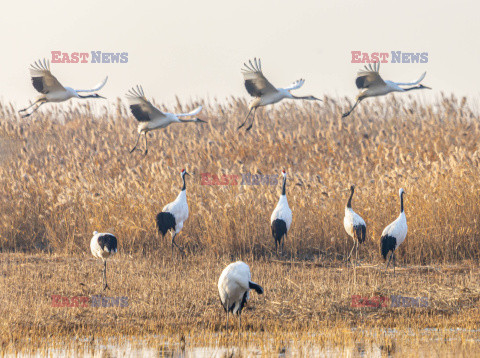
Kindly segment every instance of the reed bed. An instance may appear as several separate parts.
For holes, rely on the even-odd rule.
[[[465,260],[477,263],[480,256],[480,153],[479,149],[480,121],[465,99],[444,96],[434,104],[421,104],[408,97],[400,101],[393,95],[385,101],[366,100],[352,116],[342,119],[341,114],[347,101],[324,98],[324,102],[299,104],[286,101],[258,113],[256,123],[250,132],[235,130],[246,112],[246,101],[234,98],[221,102],[207,103],[201,117],[208,120],[207,124],[174,125],[150,135],[150,151],[146,157],[140,152],[128,153],[136,138],[136,122],[120,99],[109,107],[90,108],[89,104],[52,107],[28,119],[19,119],[12,105],[2,104],[0,108],[0,147],[2,151],[0,170],[0,251],[5,252],[76,254],[87,251],[92,232],[109,230],[119,238],[119,250],[125,254],[156,253],[160,258],[170,253],[169,237],[163,240],[157,237],[154,218],[164,205],[175,198],[181,186],[179,171],[185,167],[194,175],[186,179],[190,216],[178,238],[190,254],[240,255],[251,254],[255,257],[269,257],[274,247],[268,220],[280,193],[280,179],[278,185],[202,185],[202,173],[236,175],[246,174],[278,175],[285,168],[289,175],[287,194],[294,219],[285,247],[289,258],[335,260],[343,258],[352,243],[343,230],[343,210],[349,193],[345,191],[352,183],[358,185],[352,206],[367,222],[367,241],[361,248],[361,257],[372,264],[379,261],[379,238],[384,227],[397,217],[399,211],[398,188],[406,189],[406,212],[409,229],[408,235],[397,256],[397,263],[419,265],[457,262]],[[182,105],[179,100],[176,110],[191,108],[194,104]]]

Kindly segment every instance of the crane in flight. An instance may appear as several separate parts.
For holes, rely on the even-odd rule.
[[[185,123],[189,122],[202,123],[207,123],[199,118],[187,119],[183,119],[180,117],[189,117],[197,115],[202,110],[202,106],[199,106],[190,112],[177,114],[162,112],[146,99],[142,86],[137,86],[128,91],[126,95],[132,113],[139,123],[137,130],[138,134],[137,140],[134,147],[130,150],[130,154],[136,149],[142,134],[144,134],[145,140],[145,156],[148,152],[147,133],[152,130],[164,128],[173,123]]]
[[[423,73],[417,81],[405,83],[395,82],[382,79],[379,73],[380,63],[378,62],[374,64],[365,65],[365,70],[361,70],[357,73],[357,77],[355,83],[360,92],[357,96],[356,101],[350,110],[342,115],[342,118],[347,117],[363,99],[370,97],[382,96],[392,92],[404,92],[421,89],[432,89],[419,83],[425,78],[426,72]],[[411,86],[407,88],[403,88],[400,86]]]
[[[19,111],[21,113],[22,118],[28,117],[39,109],[44,104],[50,102],[61,102],[69,100],[71,98],[105,98],[96,93],[87,95],[82,95],[79,93],[87,93],[96,92],[103,88],[108,80],[108,76],[100,83],[91,89],[74,89],[70,87],[64,87],[50,71],[50,64],[48,60],[42,59],[37,61],[31,65],[30,70],[31,78],[33,86],[37,91],[41,93],[31,105]],[[35,106],[36,106],[31,112],[27,112],[27,110]]]
[[[243,123],[237,128],[240,129],[245,125],[253,110],[253,114],[250,125],[246,129],[248,132],[252,127],[254,121],[257,108],[278,102],[285,98],[290,99],[313,100],[321,100],[313,96],[295,96],[289,92],[298,89],[303,86],[305,80],[301,79],[294,82],[289,86],[285,88],[275,88],[266,78],[263,74],[261,66],[261,60],[254,58],[253,62],[249,59],[249,64],[245,63],[242,72],[244,77],[246,90],[254,99],[250,102],[248,107],[249,111]]]

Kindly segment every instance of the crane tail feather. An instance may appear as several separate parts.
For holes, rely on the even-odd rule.
[[[396,241],[395,237],[388,235],[386,235],[381,237],[381,254],[384,260],[386,260],[387,255],[389,251],[394,251],[396,246]]]
[[[251,281],[249,281],[249,288],[254,290],[259,294],[263,294],[264,292],[263,288],[259,285]]]

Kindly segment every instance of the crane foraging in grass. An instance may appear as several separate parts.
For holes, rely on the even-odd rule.
[[[145,140],[145,156],[148,152],[147,133],[152,130],[164,128],[173,123],[186,123],[190,122],[201,123],[205,123],[205,121],[199,118],[187,119],[183,119],[180,117],[189,117],[197,115],[202,110],[202,106],[200,106],[188,113],[180,113],[176,114],[163,112],[154,106],[146,99],[142,86],[137,86],[128,91],[126,95],[131,112],[136,119],[140,122],[137,129],[138,135],[135,145],[130,151],[131,154],[136,149],[142,134],[144,134]]]
[[[239,331],[241,327],[241,312],[246,303],[249,298],[249,293],[250,289],[254,289],[259,294],[263,294],[264,291],[262,287],[251,280],[251,275],[249,267],[247,264],[241,261],[237,261],[228,265],[221,274],[218,283],[219,296],[221,303],[226,313],[226,329],[228,332],[228,326],[229,312],[237,314],[239,319],[238,323]]]
[[[352,198],[354,193],[355,185],[352,185],[350,188],[351,193],[345,208],[344,227],[348,235],[351,236],[354,242],[351,250],[349,256],[348,254],[347,261],[351,256],[356,247],[356,261],[358,261],[358,246],[364,242],[366,238],[366,226],[365,222],[358,214],[353,211],[351,204]]]
[[[117,240],[115,236],[111,234],[107,233],[99,233],[95,231],[91,240],[90,245],[92,255],[96,258],[102,259],[104,264],[102,282],[104,290],[108,288],[106,272],[106,262],[109,257],[113,255],[117,252]]]
[[[186,184],[185,175],[189,175],[184,168],[181,172],[181,177],[183,181],[183,185],[181,190],[176,199],[172,202],[164,206],[161,212],[156,217],[157,227],[163,238],[168,231],[172,230],[172,257],[174,250],[175,245],[183,255],[183,250],[175,242],[175,236],[182,230],[184,222],[187,220],[189,214],[186,193]]]
[[[355,83],[360,92],[357,96],[356,101],[350,110],[342,115],[342,118],[347,117],[355,108],[360,102],[366,98],[385,95],[392,92],[404,92],[421,89],[432,89],[419,83],[424,79],[426,72],[423,73],[417,81],[405,83],[394,82],[382,79],[379,73],[380,62],[376,62],[372,67],[373,64],[365,65],[365,70],[360,70],[357,74]],[[408,88],[403,88],[400,86],[412,86]]]
[[[28,117],[39,109],[44,104],[50,102],[62,102],[70,99],[71,98],[105,98],[96,93],[88,95],[81,95],[78,93],[87,92],[96,92],[103,88],[108,79],[108,75],[103,81],[93,88],[84,90],[78,89],[76,90],[70,87],[64,87],[50,71],[50,62],[44,59],[36,61],[30,68],[31,79],[34,88],[41,93],[31,105],[23,109],[19,110],[19,114],[23,112],[22,118]],[[27,110],[36,105],[37,105],[31,112],[27,113]]]
[[[390,251],[392,252],[386,265],[386,269],[388,268],[389,264],[393,257],[394,276],[395,274],[395,252],[401,243],[403,243],[406,237],[408,228],[407,225],[406,216],[404,210],[404,202],[403,198],[406,193],[402,187],[399,191],[400,203],[400,214],[397,219],[387,226],[383,231],[381,237],[381,254],[386,262],[387,255]]]
[[[244,67],[242,70],[245,82],[245,86],[248,93],[255,98],[250,102],[248,107],[249,111],[243,123],[237,128],[240,129],[245,125],[253,110],[252,118],[250,125],[246,128],[247,132],[251,129],[254,121],[257,108],[278,102],[285,98],[290,99],[321,100],[313,96],[302,96],[298,97],[291,94],[290,91],[298,89],[303,86],[305,80],[301,79],[296,81],[286,88],[275,88],[266,78],[263,74],[261,66],[261,60],[255,58],[253,61],[249,60],[249,64],[244,63]]]
[[[284,242],[287,237],[287,233],[291,225],[292,221],[292,212],[289,207],[286,195],[286,185],[287,175],[285,171],[286,170],[282,170],[283,182],[282,189],[282,193],[276,206],[271,216],[271,224],[272,236],[274,237],[276,249],[276,253],[278,254],[278,246],[281,242],[281,254],[283,255]]]

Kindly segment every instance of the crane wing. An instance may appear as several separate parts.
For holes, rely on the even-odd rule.
[[[202,106],[198,106],[198,107],[190,112],[186,113],[174,114],[178,117],[194,116],[201,112],[201,111],[203,107]]]
[[[424,72],[417,81],[408,83],[401,83],[393,82],[397,85],[402,86],[400,85],[409,86],[413,86],[417,85],[425,78],[426,74],[426,72]]]
[[[244,77],[246,90],[251,96],[258,97],[262,96],[266,94],[273,93],[277,92],[277,90],[265,77],[262,72],[261,67],[261,59],[257,60],[255,57],[253,64],[250,59],[248,64],[244,62],[244,68],[242,69],[242,73]]]
[[[298,89],[304,85],[305,81],[304,79],[300,79],[292,83],[292,84],[285,88],[285,90],[289,91]]]
[[[143,91],[142,87],[137,85],[136,88],[134,87],[128,91],[126,95],[130,108],[131,112],[136,119],[141,122],[147,122],[157,118],[164,118],[166,117],[165,113],[164,113],[151,104],[146,98]]]
[[[373,65],[371,64],[365,66],[365,70],[361,70],[357,73],[356,84],[358,89],[368,88],[373,85],[374,86],[381,86],[386,84],[381,77],[379,71],[380,63],[378,62]]]
[[[43,59],[43,61],[41,60],[36,61],[33,65],[32,63],[30,69],[31,78],[33,86],[37,91],[41,93],[46,94],[50,92],[61,91],[65,91],[65,89],[56,78],[56,77],[51,74],[50,69],[50,64],[48,60]]]

